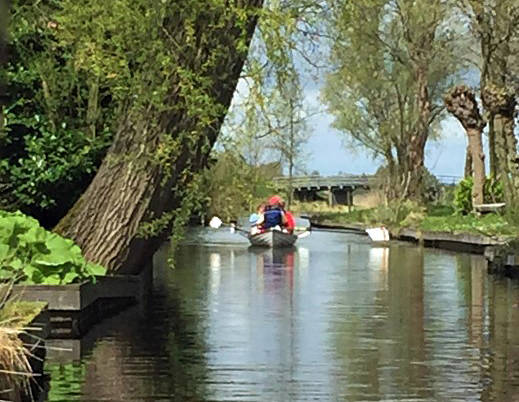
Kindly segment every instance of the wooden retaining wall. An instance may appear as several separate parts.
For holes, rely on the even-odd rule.
[[[108,316],[118,312],[132,304],[139,302],[148,294],[152,283],[152,268],[151,264],[138,275],[119,275],[99,277],[95,283],[89,282],[66,285],[16,285],[13,290],[13,297],[17,297],[21,300],[34,301],[47,302],[50,322],[50,331],[49,338],[79,338],[88,331],[91,326]]]

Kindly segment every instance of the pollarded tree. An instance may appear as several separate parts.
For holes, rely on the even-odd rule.
[[[388,187],[401,197],[421,198],[425,145],[443,109],[442,95],[460,65],[454,55],[453,31],[448,27],[452,22],[452,9],[446,1],[370,0],[351,2],[336,0],[334,9],[331,35],[334,39],[330,61],[334,68],[327,81],[325,95],[331,111],[335,117],[335,127],[344,132],[358,144],[369,149],[386,160],[393,181]]]
[[[471,170],[473,179],[472,198],[472,202],[473,208],[477,205],[483,204],[484,200],[485,169],[483,148],[482,141],[482,133],[486,123],[480,113],[477,100],[473,91],[467,87],[462,85],[454,87],[446,93],[444,100],[448,111],[458,119],[466,131],[468,139],[472,168]]]
[[[117,82],[112,89],[121,101],[120,119],[114,141],[90,186],[57,227],[58,232],[75,240],[81,247],[87,259],[102,264],[111,270],[137,272],[154,252],[163,236],[171,226],[183,223],[197,189],[197,173],[205,164],[228,108],[242,68],[263,0],[220,1],[170,0],[160,2],[117,0],[110,2],[95,0],[83,2],[64,0],[62,11],[56,19],[60,29],[60,39],[76,49],[77,69],[95,69],[102,77]],[[97,27],[104,22],[104,34],[99,36]]]
[[[507,136],[506,127],[513,126],[514,108],[502,107],[492,101],[498,99],[494,95],[498,93],[504,94],[509,93],[511,88],[518,88],[518,83],[514,76],[514,69],[517,63],[517,48],[519,44],[519,3],[515,0],[463,0],[458,4],[470,19],[471,31],[479,46],[478,56],[480,73],[480,86],[482,93],[483,106],[488,113],[489,129],[488,135],[489,141],[490,175],[495,177],[507,167],[502,165],[502,156],[511,152],[516,153],[515,149],[498,149],[507,143]]]

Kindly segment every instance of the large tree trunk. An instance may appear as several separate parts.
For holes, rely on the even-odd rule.
[[[424,163],[425,159],[425,145],[428,137],[431,114],[431,105],[429,96],[428,85],[427,69],[421,65],[416,68],[417,92],[417,102],[418,120],[415,128],[410,138],[408,145],[408,158],[407,171],[409,178],[407,195],[412,199],[421,200],[423,196],[423,178],[425,167]]]
[[[482,141],[482,132],[485,126],[485,123],[480,113],[475,95],[472,90],[462,85],[451,88],[445,96],[444,100],[448,111],[455,116],[466,130],[472,162],[472,175],[473,179],[472,200],[473,206],[483,203],[484,199],[485,168]]]
[[[467,128],[467,134],[472,156],[473,177],[472,200],[473,209],[476,205],[480,205],[484,203],[484,194],[485,172],[484,155],[482,141],[482,129],[475,127],[473,128]]]
[[[493,119],[494,124],[495,142],[497,156],[498,178],[502,181],[504,188],[504,196],[508,208],[515,210],[519,202],[518,196],[519,186],[519,172],[517,148],[517,142],[514,131],[514,117],[516,102],[514,93],[504,88],[489,83],[482,91],[482,97],[485,104]]]
[[[194,173],[203,166],[216,139],[222,122],[230,103],[247,53],[237,49],[237,42],[243,38],[244,31],[234,19],[226,26],[208,29],[207,16],[200,16],[194,27],[201,27],[196,33],[197,52],[185,55],[182,66],[198,75],[200,66],[212,66],[203,73],[204,83],[210,82],[204,91],[221,111],[213,121],[201,123],[199,115],[190,112],[188,102],[181,95],[180,77],[172,81],[165,99],[165,107],[159,110],[150,104],[145,113],[131,111],[121,124],[111,147],[96,176],[86,191],[57,227],[56,231],[75,240],[88,260],[104,265],[111,271],[130,273],[138,272],[149,260],[171,228],[173,211],[181,206],[185,190],[190,183]],[[250,42],[256,23],[257,13],[250,13],[245,29],[246,43]],[[237,4],[248,12],[262,6],[262,0],[248,0]],[[163,150],[174,143],[178,150],[165,161],[157,160]],[[149,223],[154,228],[146,239],[142,235],[142,223]],[[175,25],[181,25],[183,21],[169,21]]]

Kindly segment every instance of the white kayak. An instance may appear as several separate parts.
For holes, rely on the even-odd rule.
[[[390,234],[388,230],[384,227],[382,226],[380,227],[370,228],[366,229],[366,231],[368,235],[373,242],[388,242],[390,239]]]
[[[253,234],[249,234],[248,238],[252,246],[257,246],[275,248],[288,247],[293,246],[299,236],[293,234],[287,233],[277,230],[271,230],[261,233]]]

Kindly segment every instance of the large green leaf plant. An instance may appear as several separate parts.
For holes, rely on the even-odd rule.
[[[106,275],[106,269],[99,265],[87,262],[82,255],[80,248],[70,240],[48,231],[41,227],[38,221],[19,212],[12,212],[0,211],[0,283],[13,280],[17,283],[28,284],[60,285],[87,280],[95,280],[96,276]]]

